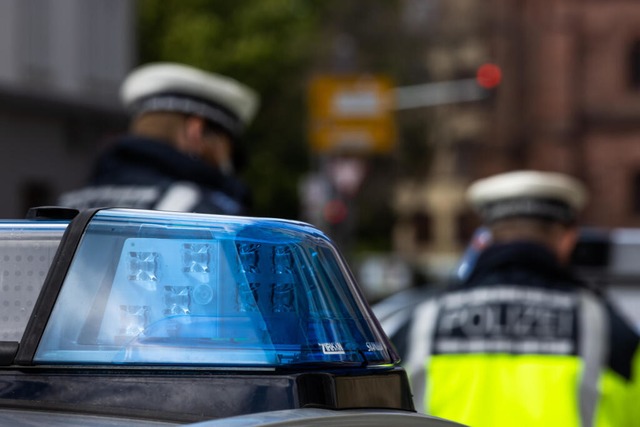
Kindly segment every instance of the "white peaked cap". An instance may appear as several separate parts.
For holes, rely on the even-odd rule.
[[[571,221],[585,207],[588,197],[587,190],[581,182],[570,176],[561,173],[523,170],[504,173],[481,179],[473,183],[467,190],[467,197],[472,206],[489,222],[498,219],[509,216],[523,215],[544,216],[565,221]]]
[[[120,97],[125,107],[137,113],[148,111],[175,111],[202,116],[225,127],[234,134],[239,134],[243,128],[253,120],[258,108],[259,98],[254,90],[231,78],[177,63],[151,63],[137,68],[128,75],[121,86]]]

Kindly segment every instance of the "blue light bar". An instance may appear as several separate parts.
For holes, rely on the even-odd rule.
[[[375,322],[348,269],[335,247],[325,235],[310,225],[293,221],[120,209],[98,211],[88,225],[78,247],[34,358],[35,364],[147,364],[240,367],[275,367],[304,365],[387,366],[397,362],[386,337]]]

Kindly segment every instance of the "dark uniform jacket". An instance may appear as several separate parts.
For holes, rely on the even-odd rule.
[[[638,335],[602,295],[577,280],[558,264],[552,253],[542,246],[530,242],[489,246],[480,256],[466,282],[450,287],[418,306],[407,329],[405,363],[411,379],[416,407],[430,414],[475,426],[621,426],[640,425],[638,414],[640,362]]]
[[[84,188],[63,194],[59,200],[58,205],[80,209],[94,207],[124,207],[236,215],[248,214],[250,196],[248,188],[234,177],[225,175],[215,168],[198,159],[185,155],[166,143],[136,136],[126,136],[119,139],[98,158],[88,186]]]

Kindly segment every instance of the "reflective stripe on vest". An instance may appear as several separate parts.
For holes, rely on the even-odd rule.
[[[201,199],[201,195],[200,191],[196,185],[189,182],[175,182],[165,192],[162,198],[155,205],[154,209],[161,210],[185,212],[189,212],[193,211]]]
[[[579,338],[579,356],[583,362],[583,368],[579,390],[580,418],[583,427],[593,427],[595,418],[595,409],[598,402],[599,393],[598,388],[600,377],[603,372],[608,356],[608,350],[610,345],[608,332],[609,328],[609,320],[603,304],[590,292],[584,291],[580,293]]]
[[[409,351],[407,360],[404,366],[408,374],[414,398],[415,409],[419,412],[425,412],[426,408],[426,398],[427,368],[432,350],[433,337],[435,329],[438,311],[438,301],[435,299],[430,299],[416,307],[413,321],[410,327],[409,336]]]

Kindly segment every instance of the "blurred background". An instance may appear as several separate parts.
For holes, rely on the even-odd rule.
[[[20,218],[30,206],[53,204],[60,193],[84,184],[92,161],[108,136],[125,131],[127,121],[117,97],[120,80],[136,65],[156,61],[177,61],[232,76],[258,90],[262,97],[262,107],[244,142],[247,155],[242,175],[254,190],[255,215],[305,220],[324,230],[340,245],[371,301],[415,284],[436,281],[451,273],[478,223],[464,204],[464,190],[472,179],[520,167],[568,172],[584,180],[593,194],[583,222],[596,227],[640,227],[640,2],[625,0],[247,0],[0,0],[0,218]]]

